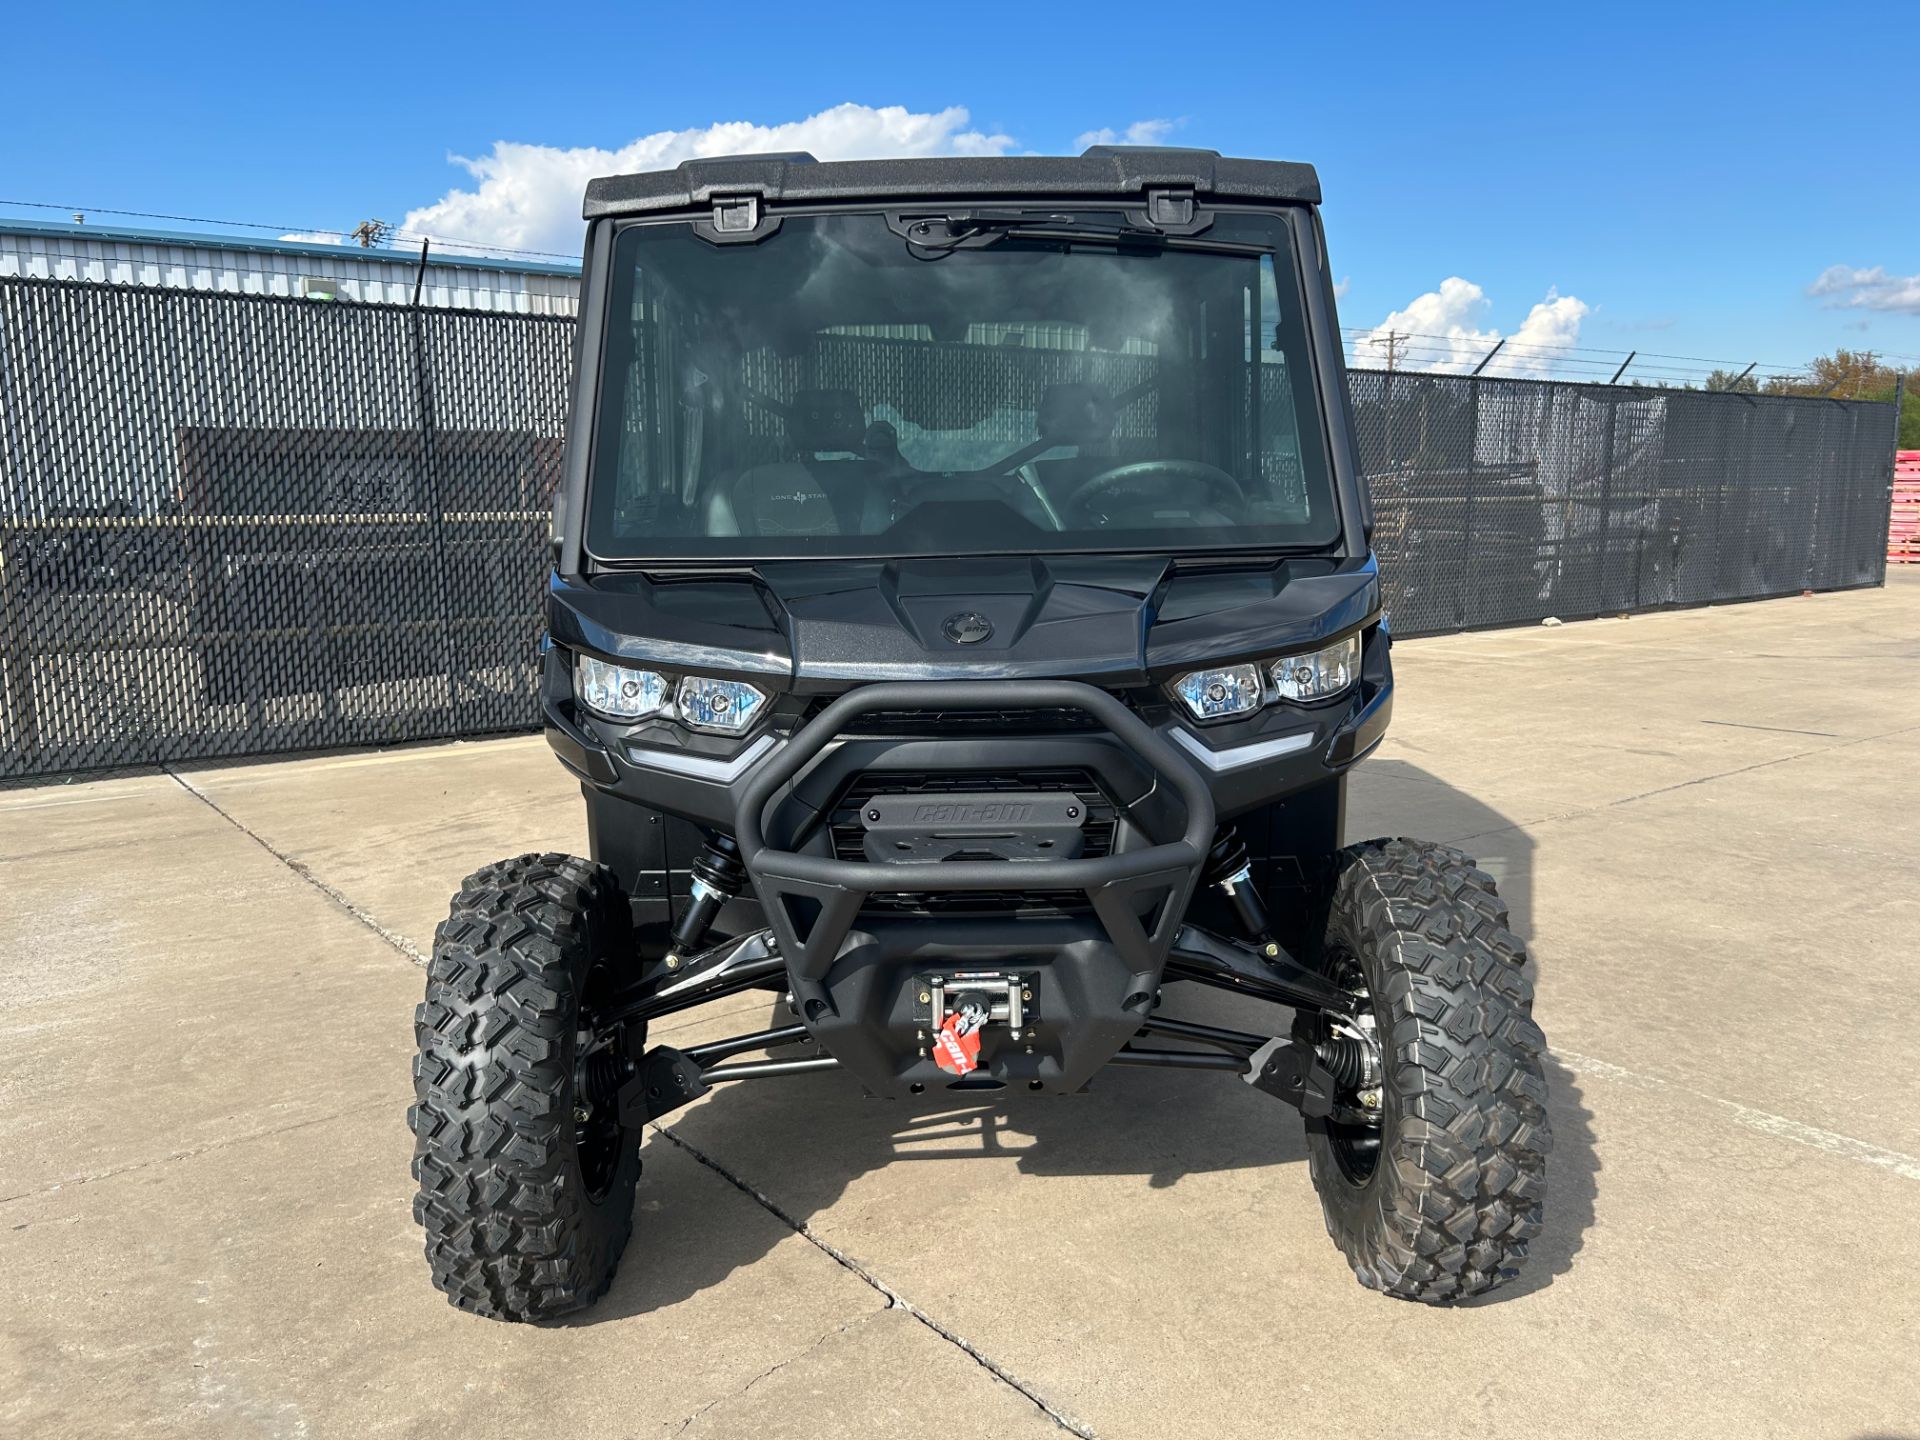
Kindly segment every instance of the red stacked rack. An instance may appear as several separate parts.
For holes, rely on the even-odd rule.
[[[1888,534],[1888,563],[1920,564],[1920,450],[1900,450],[1896,454],[1891,513]]]

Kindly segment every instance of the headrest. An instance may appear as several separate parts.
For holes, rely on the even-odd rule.
[[[1036,419],[1039,437],[1058,445],[1082,445],[1097,444],[1111,437],[1116,418],[1110,401],[1102,389],[1086,383],[1056,383],[1042,391]]]
[[[789,438],[796,450],[805,453],[842,451],[859,452],[862,448],[866,427],[864,412],[854,391],[842,389],[803,389],[796,391],[788,407],[786,425]]]

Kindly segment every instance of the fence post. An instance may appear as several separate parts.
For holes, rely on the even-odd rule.
[[[1477,441],[1480,417],[1480,382],[1477,369],[1469,379],[1470,398],[1468,447],[1464,506],[1462,552],[1456,606],[1456,628],[1467,629],[1469,613],[1468,599],[1470,582],[1478,572],[1474,562],[1474,519],[1478,483],[1477,460]]]
[[[446,734],[453,737],[462,733],[459,723],[459,676],[455,665],[449,589],[450,579],[445,540],[446,523],[440,490],[435,439],[434,391],[428,372],[421,308],[417,305],[410,308],[409,321],[413,342],[422,444],[422,471],[426,486],[427,509],[436,573],[435,596],[441,639],[442,664],[447,684],[447,707]]]
[[[1658,494],[1643,491],[1634,495],[1635,507],[1642,519],[1636,524],[1633,569],[1629,597],[1630,609],[1641,612],[1647,608],[1644,590],[1644,563],[1646,550],[1653,538],[1652,527],[1657,524],[1660,513]],[[1645,461],[1643,448],[1642,484],[1652,487],[1649,468]],[[1666,413],[1663,408],[1661,415],[1663,435],[1666,422]],[[1649,524],[1648,516],[1653,518],[1653,525]],[[1657,475],[1657,469],[1650,473]]]
[[[1599,548],[1596,593],[1596,613],[1617,613],[1619,607],[1611,603],[1612,598],[1609,586],[1609,567],[1612,527],[1612,497],[1616,431],[1619,396],[1610,390],[1605,393],[1608,413],[1603,455],[1603,473],[1601,483],[1600,505],[1602,528]]]
[[[0,775],[34,774],[38,732],[25,597],[31,578],[26,565],[30,536],[23,494],[0,513],[0,735],[10,736],[10,743],[0,750]],[[0,419],[5,425],[0,455],[9,456],[23,478],[26,472],[26,444],[23,425],[26,397],[16,389],[16,366],[0,363]],[[4,323],[32,304],[37,293],[24,287],[18,279],[0,280],[0,358],[7,358],[14,332]]]
[[[1885,493],[1879,506],[1878,540],[1876,547],[1876,565],[1880,584],[1885,584],[1891,528],[1891,513],[1899,463],[1901,427],[1906,377],[1904,372],[1897,372],[1893,404],[1892,434],[1886,471]]]

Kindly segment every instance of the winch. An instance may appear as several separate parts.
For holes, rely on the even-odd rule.
[[[917,976],[914,1015],[932,1057],[942,1069],[963,1077],[978,1068],[984,1030],[991,1024],[1005,1025],[1007,1039],[1018,1043],[1031,1037],[1029,1021],[1038,995],[1038,972],[969,971]]]

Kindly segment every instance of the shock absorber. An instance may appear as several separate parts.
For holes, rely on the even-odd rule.
[[[741,894],[747,876],[735,840],[729,836],[714,834],[708,836],[704,850],[690,865],[692,875],[689,900],[672,928],[664,964],[668,970],[677,970],[687,956],[697,950],[725,903]]]
[[[1250,856],[1246,845],[1232,824],[1219,826],[1207,859],[1204,875],[1207,882],[1216,886],[1226,895],[1245,934],[1269,956],[1278,955],[1279,948],[1272,935],[1266,910],[1252,882]]]

